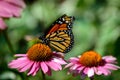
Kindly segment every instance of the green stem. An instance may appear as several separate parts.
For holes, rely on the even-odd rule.
[[[45,74],[44,74],[42,70],[41,69],[42,75],[42,80],[46,80]]]
[[[13,48],[10,40],[8,36],[7,29],[3,31],[4,36],[8,46],[10,51],[11,51],[12,55],[14,53],[14,49]]]

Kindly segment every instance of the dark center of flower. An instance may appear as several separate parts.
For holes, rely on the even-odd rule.
[[[89,51],[84,53],[83,53],[79,60],[82,65],[90,67],[95,66],[99,66],[97,65],[101,64],[102,60],[101,56],[97,53],[93,51]]]
[[[39,43],[34,45],[27,51],[28,58],[33,61],[46,61],[48,60],[52,57],[52,53],[53,54],[51,50],[48,46],[44,44]]]

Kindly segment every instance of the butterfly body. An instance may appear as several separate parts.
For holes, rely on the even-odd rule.
[[[47,31],[45,35],[39,38],[43,41],[41,42],[51,47],[60,52],[66,53],[70,51],[72,47],[74,42],[74,38],[72,30],[72,24],[74,23],[72,23],[74,19],[74,17],[71,17],[70,15],[70,17],[66,15],[64,15],[62,16],[55,21],[51,26],[49,30],[50,31]]]

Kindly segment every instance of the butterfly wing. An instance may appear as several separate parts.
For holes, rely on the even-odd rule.
[[[72,16],[70,16],[70,17],[65,14],[59,18],[51,25],[49,30],[47,34],[60,30],[71,30],[73,22],[75,18]]]
[[[74,42],[74,38],[71,28],[72,30],[72,24],[74,23],[72,23],[74,19],[74,17],[71,17],[70,15],[70,17],[66,15],[64,15],[62,16],[55,21],[51,26],[51,28],[48,32],[44,37],[43,39],[42,37],[43,42],[56,50],[62,52],[66,53],[70,51]]]
[[[66,53],[70,51],[74,42],[73,39],[74,41],[73,37],[74,38],[72,33],[73,32],[69,30],[66,30],[62,31],[56,31],[56,32],[51,34],[50,36],[48,33],[47,38],[49,38],[49,45],[54,48],[58,51]]]

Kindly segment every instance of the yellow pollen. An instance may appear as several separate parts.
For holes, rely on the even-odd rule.
[[[34,45],[30,48],[29,49],[27,52],[28,58],[33,61],[45,61],[49,60],[52,56],[52,52],[50,48],[46,45],[44,44],[39,43]]]
[[[97,66],[100,64],[101,64],[102,60],[101,56],[97,53],[93,51],[90,51],[83,53],[79,60],[82,65],[90,67]]]

